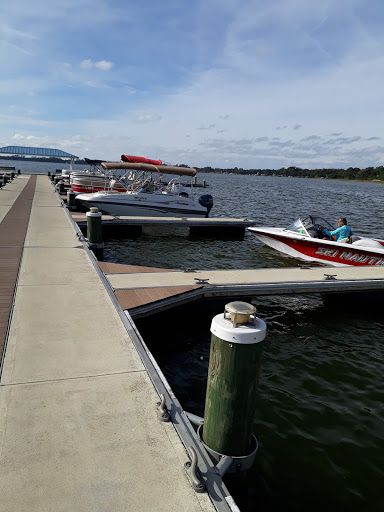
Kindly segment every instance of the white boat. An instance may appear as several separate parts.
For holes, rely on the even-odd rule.
[[[100,160],[93,160],[86,158],[84,159],[91,167],[82,171],[74,171],[70,173],[69,182],[72,189],[75,194],[90,193],[107,190],[113,190],[119,192],[124,192],[126,189],[126,185],[133,183],[133,171],[131,172],[132,176],[121,176],[119,180],[116,180],[112,170],[107,173],[97,167],[103,162]]]
[[[57,169],[56,172],[56,174],[61,174],[61,175],[63,179],[68,181],[70,177],[70,175],[72,171],[71,169]]]
[[[124,162],[114,163],[104,162],[100,164],[104,170],[131,170],[140,171],[145,174],[138,174],[132,184],[127,186],[125,193],[121,193],[113,191],[104,191],[88,194],[80,194],[75,198],[88,208],[97,207],[100,211],[117,216],[177,217],[207,217],[213,205],[212,195],[207,194],[203,195],[198,200],[191,198],[182,185],[180,181],[181,176],[195,177],[197,170],[183,167]],[[167,184],[162,184],[162,174],[177,175]]]
[[[126,188],[123,184],[113,181],[109,178],[105,176],[93,175],[88,175],[84,174],[71,177],[70,182],[71,187],[73,191],[76,195],[81,194],[93,193],[95,192],[113,190],[117,192],[125,192]]]
[[[286,228],[266,227],[249,227],[248,230],[256,235],[258,239],[267,245],[287,255],[307,261],[320,262],[328,265],[339,266],[351,265],[356,266],[384,266],[384,240],[357,236],[353,235],[348,238],[337,241],[325,239],[324,228],[332,232],[335,228],[322,218],[309,215],[303,218],[299,218]]]

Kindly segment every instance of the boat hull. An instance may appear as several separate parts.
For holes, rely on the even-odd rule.
[[[170,199],[167,195],[144,194],[136,195],[115,193],[111,195],[87,194],[78,195],[77,198],[83,205],[89,208],[96,207],[101,211],[112,215],[121,216],[170,217],[205,217],[207,214],[207,210],[197,203],[191,201],[187,198],[174,198]],[[152,196],[157,196],[154,200]]]
[[[312,261],[334,266],[384,266],[384,249],[364,247],[346,243],[341,243],[318,239],[295,237],[282,234],[278,229],[272,230],[268,232],[264,229],[251,228],[247,228],[258,237],[265,244],[287,255],[307,261]],[[377,241],[378,246],[382,245],[381,242]]]

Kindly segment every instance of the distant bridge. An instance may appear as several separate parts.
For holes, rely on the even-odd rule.
[[[7,146],[0,149],[0,154],[26,155],[31,156],[57,157],[61,158],[65,158],[70,160],[70,165],[71,169],[74,161],[79,158],[79,157],[57,149],[43,148],[33,147],[11,146]]]

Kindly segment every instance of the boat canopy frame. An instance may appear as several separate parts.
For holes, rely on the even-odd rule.
[[[193,168],[181,167],[176,166],[158,165],[143,163],[116,162],[101,162],[101,167],[105,170],[122,170],[126,169],[137,170],[141,170],[151,172],[156,172],[166,174],[170,174],[182,176],[189,176],[193,177],[197,174],[197,170]]]

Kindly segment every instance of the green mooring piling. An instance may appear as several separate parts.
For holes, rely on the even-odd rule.
[[[99,208],[92,207],[89,212],[86,213],[87,221],[87,236],[88,244],[93,245],[102,245],[102,213],[97,209]]]
[[[64,194],[65,188],[64,181],[60,180],[57,185],[58,186],[58,190],[59,194]]]
[[[76,200],[75,202],[76,195],[71,188],[67,192],[67,208],[73,210],[76,206]]]
[[[244,456],[249,454],[252,446],[253,427],[258,379],[263,341],[266,335],[266,324],[254,315],[255,309],[252,305],[242,302],[233,302],[226,305],[225,312],[213,318],[211,326],[211,345],[203,431],[202,437],[205,444],[212,450],[220,454],[233,456]]]

